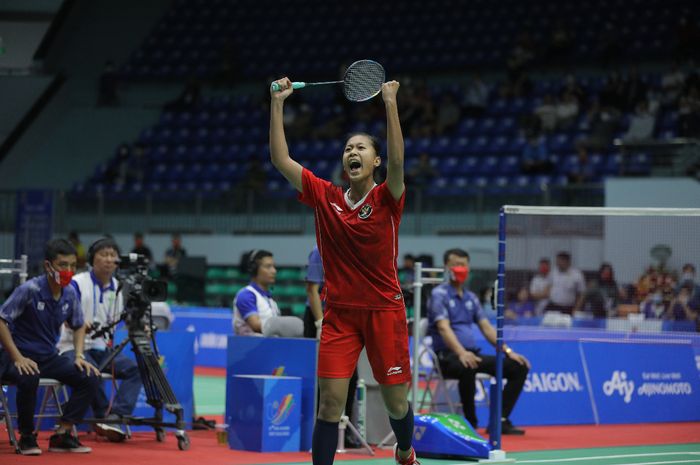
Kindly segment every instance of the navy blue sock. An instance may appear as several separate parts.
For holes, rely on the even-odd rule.
[[[407,414],[403,419],[397,420],[390,417],[389,420],[393,431],[396,437],[399,449],[405,451],[409,451],[412,445],[412,440],[414,429],[414,415],[410,404],[409,403]]]
[[[332,465],[337,447],[338,441],[338,422],[328,422],[320,419],[316,419],[312,440],[312,457],[313,465]]]

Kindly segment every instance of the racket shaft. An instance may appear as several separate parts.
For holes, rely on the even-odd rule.
[[[292,82],[292,88],[296,90],[296,89],[300,89],[306,87],[320,85],[325,85],[342,83],[344,81],[328,81],[324,82],[315,82],[311,83],[301,82]],[[271,89],[276,92],[281,90],[279,85],[275,81],[271,85]]]

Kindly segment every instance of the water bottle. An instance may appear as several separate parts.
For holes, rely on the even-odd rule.
[[[364,379],[359,379],[357,385],[356,393],[357,407],[357,428],[360,435],[362,439],[366,441],[366,385]]]

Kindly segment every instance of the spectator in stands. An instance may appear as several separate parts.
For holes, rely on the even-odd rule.
[[[581,313],[591,315],[595,318],[606,318],[607,316],[605,305],[605,302],[601,293],[599,292],[598,285],[595,279],[589,279],[587,282],[587,286],[583,296],[581,307],[579,311],[575,316],[581,316]]]
[[[530,297],[535,300],[535,315],[539,316],[543,314],[548,303],[549,293],[552,285],[550,273],[551,265],[549,258],[541,258],[539,262],[537,272],[530,281],[529,288]]]
[[[545,132],[549,133],[554,131],[557,125],[557,106],[552,95],[548,93],[544,96],[541,104],[536,108],[534,112],[540,119],[541,123],[541,127]]]
[[[655,123],[655,116],[649,112],[649,102],[643,101],[638,103],[634,114],[631,118],[628,130],[622,137],[623,142],[627,143],[634,142],[640,142],[652,139]]]
[[[433,339],[433,347],[437,355],[444,377],[459,379],[459,391],[465,417],[475,429],[478,425],[474,402],[476,373],[495,375],[496,356],[482,355],[473,334],[473,325],[477,326],[488,342],[495,346],[496,342],[496,331],[489,321],[476,295],[469,291],[465,286],[469,271],[469,254],[461,249],[450,249],[445,252],[443,261],[447,271],[448,281],[436,286],[432,291],[428,310],[429,332]],[[503,391],[502,433],[523,435],[524,431],[516,427],[508,420],[523,387],[530,367],[528,360],[504,344],[501,349],[505,352],[503,367],[503,376],[508,380]]]
[[[608,316],[613,316],[617,306],[623,298],[623,293],[615,278],[613,266],[609,263],[605,262],[601,264],[598,272],[597,279],[598,288],[604,299],[606,312]]]
[[[549,301],[545,311],[556,311],[570,315],[581,307],[583,296],[586,286],[582,272],[571,265],[571,256],[568,252],[562,251],[557,254],[556,259],[556,266],[551,273],[551,286],[549,294]]]
[[[426,152],[421,152],[417,160],[414,160],[410,167],[407,171],[406,178],[407,183],[412,187],[421,188],[426,188],[432,183],[433,179],[439,176],[438,170],[432,165],[430,155]]]
[[[436,123],[436,135],[442,135],[452,131],[459,122],[461,110],[459,106],[456,102],[456,97],[448,93],[442,94],[442,96],[437,109]]]
[[[612,108],[622,112],[625,102],[625,94],[624,83],[618,72],[613,72],[607,77],[606,82],[600,93],[598,102],[597,100],[598,107],[607,108]]]
[[[526,174],[544,174],[551,173],[553,169],[553,165],[549,159],[549,153],[545,138],[541,136],[533,136],[528,138],[527,142],[523,148],[521,167],[522,172]]]
[[[534,42],[531,35],[526,32],[521,32],[516,39],[514,46],[511,50],[507,59],[507,66],[509,74],[514,82],[518,77],[522,75],[525,68],[535,59],[535,49]]]
[[[579,114],[579,103],[577,97],[571,92],[565,92],[556,105],[556,125],[558,130],[566,130],[570,128],[576,120]]]
[[[322,325],[324,304],[322,300],[322,292],[324,281],[324,275],[322,262],[318,247],[315,246],[309,255],[307,267],[306,282],[307,300],[307,304],[304,316],[304,337],[320,339]],[[345,413],[351,419],[358,380],[358,373],[356,368],[349,382],[348,393],[346,400]],[[353,435],[349,434],[350,430],[346,428],[345,437],[345,445],[349,448],[357,448],[361,446]]]
[[[83,345],[85,334],[85,326],[79,298],[70,283],[77,266],[76,249],[66,239],[53,239],[46,244],[44,266],[45,274],[31,279],[16,288],[8,299],[0,308],[0,342],[3,348],[0,352],[0,377],[17,385],[16,399],[19,431],[21,435],[18,446],[23,455],[41,455],[34,431],[34,416],[40,377],[54,378],[73,389],[70,398],[63,408],[63,416],[59,419],[57,431],[49,438],[49,451],[62,452],[87,453],[92,449],[83,446],[71,432],[73,425],[80,422],[93,399],[100,383],[99,371],[84,358]],[[74,330],[75,362],[59,355],[56,348],[61,328],[65,322]]]
[[[681,286],[689,284],[691,288],[690,299],[691,301],[696,302],[700,307],[700,284],[696,280],[696,270],[694,265],[690,263],[686,263],[682,268],[682,272],[679,281],[679,285],[676,291],[679,291]]]
[[[612,265],[608,263],[603,263],[600,267],[596,278],[589,281],[589,284],[584,296],[581,310],[592,315],[597,318],[605,318],[614,316],[617,306],[622,298],[622,292],[615,279]]]
[[[640,304],[640,312],[644,315],[646,319],[661,319],[666,312],[666,305],[664,304],[662,291],[655,289],[648,294]]]
[[[507,305],[504,317],[507,319],[515,320],[519,318],[532,318],[535,314],[535,302],[530,297],[527,286],[522,286],[518,291],[516,295],[516,299],[511,301]]]
[[[119,248],[113,239],[105,237],[98,240],[91,245],[88,252],[88,262],[91,269],[74,276],[71,284],[80,300],[86,326],[92,332],[119,320],[124,307],[123,295],[116,292],[120,284],[114,276],[118,266]],[[113,442],[122,442],[127,438],[119,425],[114,423],[133,413],[142,385],[140,374],[136,362],[121,352],[101,371],[112,374],[117,379],[121,380],[112,405],[102,388],[98,390],[91,407],[96,418],[110,421],[94,425],[97,434]],[[84,341],[84,359],[98,367],[114,352],[110,346],[111,331],[98,338],[86,335]],[[58,347],[61,355],[73,361],[76,359],[76,348],[74,342],[74,332],[63,325]]]
[[[69,232],[68,240],[72,244],[76,251],[77,262],[76,266],[79,271],[85,269],[87,261],[86,250],[80,239],[77,231],[73,230]]]
[[[700,307],[697,300],[692,300],[693,289],[693,285],[691,281],[685,281],[681,286],[676,297],[671,303],[668,313],[664,316],[668,319],[678,321],[690,321],[697,322],[700,309]]]
[[[606,151],[610,146],[614,136],[619,127],[620,115],[620,111],[612,107],[602,107],[599,102],[594,102],[587,116],[587,122],[590,128],[590,132],[588,136],[576,141],[576,147],[589,150]]]
[[[479,74],[474,74],[467,87],[464,94],[463,109],[466,116],[475,117],[479,117],[483,116],[486,110],[488,103],[489,90]]]
[[[131,252],[145,256],[148,260],[150,265],[153,265],[153,257],[151,249],[145,244],[144,240],[144,236],[142,232],[136,232],[134,235],[134,245]]]
[[[166,250],[165,255],[165,262],[169,276],[175,276],[178,264],[181,258],[187,255],[186,249],[182,245],[181,235],[178,232],[171,235],[171,247]]]
[[[579,146],[577,150],[577,163],[573,166],[571,170],[567,172],[568,182],[571,184],[583,184],[591,182],[594,180],[596,174],[593,167],[590,163],[590,160],[588,155],[588,151],[585,147]]]
[[[302,319],[292,316],[280,316],[280,312],[277,304],[272,297],[270,288],[275,282],[277,272],[272,253],[265,250],[256,249],[245,255],[242,266],[250,276],[251,282],[237,293],[233,302],[233,325],[235,334],[242,335],[259,335],[269,337],[304,337],[304,325]]]
[[[675,61],[670,70],[661,77],[661,89],[662,93],[661,104],[667,107],[676,105],[683,89],[685,81],[685,73],[680,68],[678,63]]]

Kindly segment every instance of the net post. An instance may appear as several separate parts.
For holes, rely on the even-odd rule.
[[[414,294],[413,337],[413,363],[411,389],[411,404],[414,415],[418,406],[418,401],[419,363],[420,325],[422,289],[423,284],[422,279],[422,263],[417,261],[414,266],[414,280],[413,284]]]
[[[489,441],[493,450],[501,450],[501,428],[502,406],[502,385],[503,359],[504,355],[502,349],[503,341],[504,293],[505,281],[504,283],[506,246],[505,240],[506,232],[506,215],[504,207],[501,207],[499,211],[498,263],[496,298],[497,313],[496,324],[497,339],[496,344],[496,397],[490,399],[493,411],[491,416],[492,420]]]

